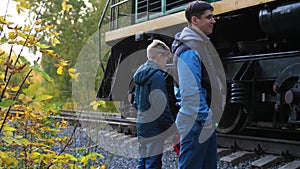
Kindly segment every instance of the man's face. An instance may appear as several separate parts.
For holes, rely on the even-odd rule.
[[[214,24],[216,23],[215,19],[212,17],[214,16],[211,10],[206,10],[203,15],[202,15],[199,17],[194,17],[193,15],[193,21],[192,21],[194,25],[200,29],[205,35],[208,35],[212,33],[213,31]]]

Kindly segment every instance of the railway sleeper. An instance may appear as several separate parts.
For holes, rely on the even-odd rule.
[[[265,156],[263,156],[263,157],[256,160],[251,163],[251,165],[253,168],[257,168],[264,169],[277,165],[287,160],[285,158],[281,156],[267,155]]]
[[[290,162],[279,168],[280,169],[300,169],[300,160],[297,160]]]
[[[256,154],[252,152],[240,151],[236,152],[235,152],[231,154],[221,157],[220,161],[223,162],[228,163],[234,166],[235,165],[236,165],[244,161],[251,159],[258,156],[256,155],[258,154]]]

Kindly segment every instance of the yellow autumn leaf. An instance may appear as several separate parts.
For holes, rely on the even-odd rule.
[[[37,32],[41,32],[41,29],[39,28],[35,28],[36,33]]]
[[[2,162],[6,165],[4,166],[12,166],[10,167],[15,166],[17,166],[18,162],[18,160],[16,158],[8,156],[9,155],[7,155],[2,156],[1,154],[1,158]]]
[[[76,71],[76,69],[72,68],[68,69],[68,72],[71,73],[75,73]]]
[[[60,65],[63,66],[68,66],[69,65],[69,61],[66,61],[61,59],[60,61]]]
[[[45,45],[41,44],[37,43],[39,44],[36,44],[39,48],[44,49],[50,48],[50,46]]]
[[[62,75],[64,71],[64,67],[63,66],[59,66],[57,69],[57,74]]]
[[[37,20],[36,22],[35,20],[35,25],[40,25],[41,24],[41,20]]]
[[[76,81],[78,81],[78,73],[74,73],[76,72],[76,69],[72,68],[68,69],[69,76]]]
[[[60,125],[59,128],[66,128],[68,125],[68,121],[62,120]]]
[[[66,0],[64,0],[62,3],[62,9],[65,11],[69,11],[73,6],[69,4],[68,5]]]
[[[10,32],[8,33],[9,39],[15,39],[16,38],[18,34],[15,32]]]
[[[97,101],[94,101],[89,104],[92,106],[94,110],[98,110],[97,109],[99,105]]]
[[[11,95],[7,92],[4,93],[4,98],[11,98]]]
[[[76,81],[77,83],[78,81],[78,75],[80,74],[77,73],[75,74],[71,74],[70,77]]]
[[[18,31],[18,35],[23,38],[26,39],[28,35],[22,32]]]
[[[21,1],[20,5],[21,3],[21,7],[28,9],[29,9],[30,5],[28,1],[22,0]]]
[[[100,169],[106,169],[107,165],[108,164],[105,164],[101,166]]]
[[[50,38],[58,36],[60,34],[57,32],[50,32],[49,35]],[[50,26],[47,27],[50,29],[51,29],[53,28],[49,28]]]
[[[18,5],[16,5],[16,9],[19,15],[22,13],[20,12],[24,12],[24,8],[23,10],[22,6]]]
[[[6,20],[4,16],[0,16],[0,23],[4,24],[9,25],[13,24],[13,22],[8,22],[10,21]]]
[[[0,23],[5,24],[7,23],[7,21],[4,16],[0,16]]]
[[[48,54],[49,55],[54,54],[54,50],[41,50],[40,52],[44,54]]]
[[[70,154],[65,154],[65,157],[73,161],[78,161],[78,159],[72,155]]]
[[[30,158],[36,158],[41,156],[42,155],[38,152],[32,152],[34,153],[30,154]]]
[[[32,98],[23,94],[19,94],[21,95],[18,97],[20,101],[24,104],[29,104],[27,103],[31,102]]]
[[[21,88],[19,86],[17,86],[9,88],[12,89],[10,90],[16,92]]]
[[[52,46],[57,46],[55,45],[60,43],[60,42],[57,38],[53,38],[51,41]]]
[[[89,160],[87,156],[82,156],[80,159],[80,160],[83,164],[83,166],[87,166],[86,165],[88,161]]]
[[[97,161],[97,157],[96,154],[90,154],[90,159],[94,161]]]
[[[16,31],[21,30],[22,27],[18,25],[16,25],[13,29]]]
[[[94,152],[93,154],[94,154],[101,158],[105,158],[102,154]]]
[[[45,26],[49,29],[51,29],[55,26],[51,25],[47,25]]]
[[[30,85],[31,84],[29,80],[27,79],[26,78],[25,83],[26,85]]]
[[[4,73],[0,73],[0,79],[4,79],[5,78],[5,74]]]
[[[3,131],[15,131],[16,129],[12,127],[5,125],[3,129]]]
[[[28,25],[29,26],[25,26],[24,29],[25,32],[29,32],[31,29],[32,28]]]

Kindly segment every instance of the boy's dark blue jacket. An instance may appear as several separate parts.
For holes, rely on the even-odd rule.
[[[167,129],[175,122],[171,113],[168,101],[168,97],[165,78],[163,71],[160,70],[158,65],[154,62],[149,60],[140,66],[134,75],[135,86],[135,90],[134,105],[138,112],[137,119],[137,134],[138,138],[147,138],[157,136],[163,132]]]

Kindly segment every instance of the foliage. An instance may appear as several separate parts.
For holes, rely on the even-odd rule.
[[[41,85],[48,84],[55,84],[57,79],[44,70],[51,65],[56,67],[55,72],[61,77],[76,78],[76,70],[69,67],[71,63],[63,58],[64,53],[61,55],[55,52],[54,47],[64,39],[58,39],[61,32],[57,33],[53,24],[47,20],[39,18],[44,7],[45,3],[40,3],[37,9],[35,19],[24,25],[17,25],[9,20],[7,16],[0,16],[0,45],[9,44],[11,47],[9,52],[0,48],[0,95],[0,141],[1,145],[0,152],[0,168],[75,168],[90,167],[88,161],[90,160],[94,161],[104,157],[100,154],[94,153],[89,153],[79,157],[73,155],[65,152],[65,149],[72,144],[72,135],[68,137],[58,137],[57,133],[68,126],[68,122],[64,120],[58,120],[52,117],[60,114],[58,107],[52,103],[55,97],[52,91],[47,88],[41,88]],[[38,63],[39,58],[30,64],[28,53],[22,53],[25,48],[31,50],[34,54],[42,53],[44,58],[48,58],[48,62],[45,62],[42,69]],[[32,6],[26,1],[16,1],[17,12],[21,13],[28,10]],[[58,12],[65,13],[76,7],[65,0],[56,2],[62,6]],[[56,146],[64,147],[58,152],[52,149]],[[16,47],[20,47],[19,53],[13,52]],[[101,167],[105,168],[106,164]]]
[[[103,9],[105,4],[99,0],[91,0],[87,4],[85,0],[69,0],[71,1],[54,0],[46,2],[44,10],[39,17],[46,22],[45,23],[53,25],[53,30],[55,30],[52,35],[59,35],[59,38],[53,39],[44,39],[50,41],[54,44],[55,51],[64,57],[64,63],[57,64],[52,57],[43,57],[41,63],[44,70],[46,72],[51,76],[58,73],[63,75],[53,77],[57,83],[46,83],[43,85],[54,92],[52,94],[56,96],[54,101],[61,105],[67,104],[68,106],[73,105],[72,100],[72,84],[71,77],[63,73],[67,67],[74,67],[78,56],[81,50],[88,40],[98,29],[98,23],[101,13],[101,9]],[[38,6],[40,6],[41,0],[30,0],[33,10],[37,13]]]

